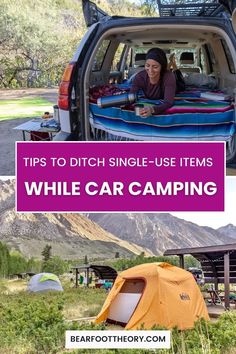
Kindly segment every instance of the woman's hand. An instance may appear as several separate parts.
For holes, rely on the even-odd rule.
[[[150,106],[149,106],[142,108],[140,111],[140,115],[142,118],[146,118],[150,116],[154,113],[154,107]]]

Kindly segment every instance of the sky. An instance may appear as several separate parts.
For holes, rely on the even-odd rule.
[[[190,221],[202,226],[209,226],[216,229],[222,226],[224,226],[230,223],[236,226],[236,177],[227,177],[225,185],[225,212],[182,212],[170,213],[179,218],[186,219],[184,220]]]
[[[171,214],[177,217],[197,224],[201,226],[208,226],[216,229],[220,227],[231,223],[236,226],[236,177],[226,177],[225,182],[225,211],[223,212],[176,212]],[[13,177],[6,177],[0,176],[0,180],[5,180]]]

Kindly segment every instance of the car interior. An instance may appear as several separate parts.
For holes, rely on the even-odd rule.
[[[91,64],[95,60],[101,63],[100,67],[96,66],[95,71],[90,65],[90,86],[97,85],[106,85],[111,81],[121,83],[124,79],[128,79],[134,74],[144,69],[145,59],[145,54],[150,48],[159,47],[165,51],[168,57],[173,53],[175,53],[178,68],[184,73],[188,74],[193,73],[208,75],[216,80],[217,84],[217,88],[232,95],[235,87],[235,78],[236,70],[234,60],[236,56],[235,50],[229,38],[226,33],[215,27],[210,28],[202,26],[190,26],[173,26],[173,28],[161,28],[159,24],[156,29],[146,27],[142,29],[133,27],[124,31],[121,29],[115,29],[115,34],[106,35],[103,56],[100,50],[91,60]]]
[[[210,21],[201,17],[207,16],[220,17],[224,7],[215,2],[202,4],[195,8],[192,4],[188,9],[186,4],[176,4],[172,5],[161,2],[165,4],[159,7],[160,18],[156,21],[150,21],[150,18],[140,24],[137,20],[130,20],[127,25],[119,25],[119,16],[114,21],[114,25],[102,33],[83,69],[84,79],[81,86],[85,104],[84,139],[89,140],[111,140],[176,141],[180,140],[211,141],[226,141],[227,151],[227,162],[236,156],[235,124],[236,116],[234,107],[236,86],[236,51],[234,39],[224,27],[218,25],[217,21]],[[165,51],[168,61],[174,54],[177,66],[183,75],[186,86],[186,91],[176,95],[174,106],[169,109],[162,115],[144,121],[134,114],[134,105],[129,105],[122,107],[98,108],[96,103],[98,97],[121,94],[128,91],[136,74],[145,68],[145,57],[148,49],[158,47]],[[179,21],[176,17],[185,15],[196,16],[197,21]],[[169,24],[161,19],[166,16],[173,16],[174,20]],[[210,98],[205,95],[210,93]],[[161,1],[157,0],[159,6]]]

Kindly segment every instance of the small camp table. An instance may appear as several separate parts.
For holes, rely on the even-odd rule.
[[[45,127],[41,127],[41,123],[45,120],[41,118],[35,118],[31,120],[21,124],[13,128],[14,129],[23,131],[22,132],[24,141],[29,140],[38,140],[45,141],[52,140],[54,135],[60,130],[56,129],[50,129]],[[27,132],[30,136],[30,139],[26,139],[26,136]]]

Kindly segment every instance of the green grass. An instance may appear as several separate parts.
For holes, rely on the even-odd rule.
[[[66,330],[73,330],[115,329],[103,324],[95,324],[90,322],[70,321],[64,321],[67,319],[68,310],[74,310],[74,319],[98,314],[107,296],[105,292],[100,289],[82,288],[71,288],[71,282],[63,282],[64,292],[54,292],[31,294],[25,291],[18,291],[8,294],[4,291],[11,281],[1,280],[0,295],[0,354],[66,354],[64,339]],[[160,349],[157,353],[164,354],[236,354],[236,313],[227,311],[218,318],[217,322],[208,323],[203,320],[197,322],[194,329],[179,332],[176,328],[172,329],[171,338],[171,349]],[[110,354],[115,353],[124,354],[149,353],[149,350],[127,349],[121,350],[110,350],[106,349],[96,350],[84,350],[68,351],[72,354]],[[75,311],[79,307],[80,315]],[[159,326],[152,329],[160,329]]]
[[[5,100],[0,101],[0,121],[5,120],[7,120],[19,118],[30,118],[40,116],[46,111],[53,112],[53,104],[50,102],[42,98],[23,98],[19,99]]]

